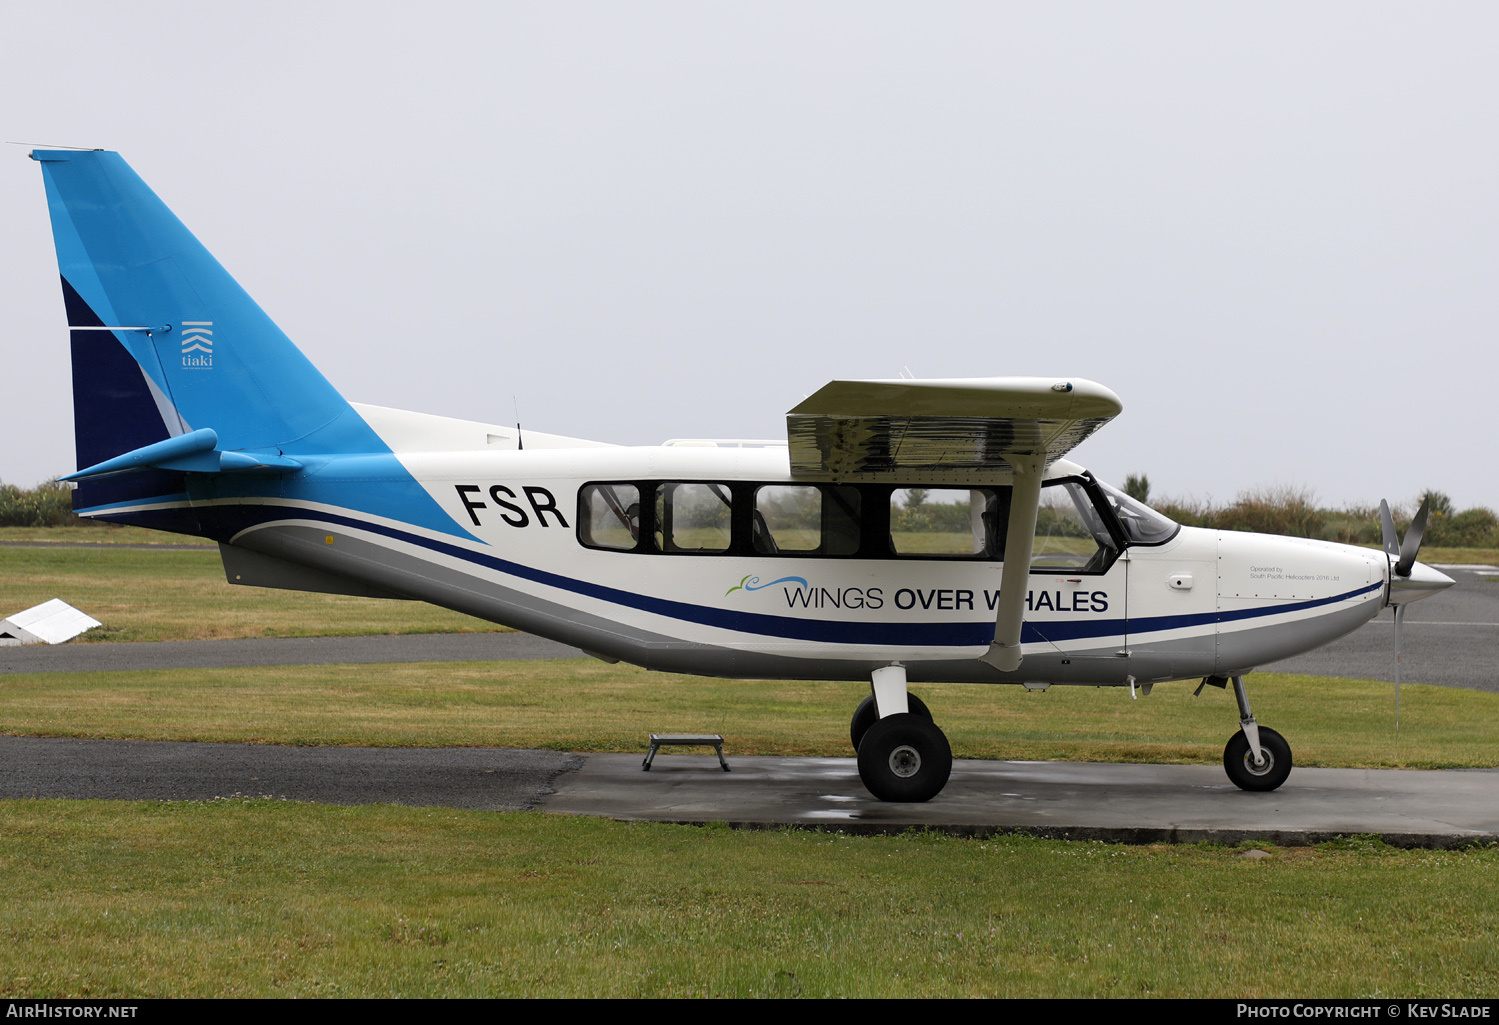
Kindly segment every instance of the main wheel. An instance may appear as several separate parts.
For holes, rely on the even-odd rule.
[[[1279,733],[1266,727],[1259,727],[1260,746],[1265,758],[1264,766],[1256,766],[1247,737],[1241,730],[1229,739],[1224,751],[1224,767],[1232,782],[1243,790],[1266,792],[1275,790],[1285,782],[1292,769],[1292,753],[1289,745]]]
[[[925,802],[940,793],[950,776],[952,764],[950,745],[942,731],[927,719],[911,712],[883,717],[868,729],[859,746],[857,763],[861,780],[872,795],[880,800],[895,802]]]
[[[857,751],[864,735],[873,724],[879,720],[873,695],[868,695],[857,707],[852,718],[850,728],[850,737],[853,748]],[[933,718],[931,712],[919,698],[908,692],[907,696],[908,710],[913,713],[929,721]]]

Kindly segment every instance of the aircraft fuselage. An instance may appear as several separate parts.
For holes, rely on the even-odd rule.
[[[874,669],[899,661],[914,681],[1117,685],[1237,673],[1320,646],[1371,619],[1382,606],[1390,565],[1382,552],[1317,541],[1182,527],[1161,543],[1104,545],[1068,538],[1075,551],[1033,555],[1027,590],[1022,668],[1007,674],[979,661],[993,637],[1003,560],[979,553],[932,555],[900,548],[898,485],[805,483],[791,478],[785,448],[601,447],[400,454],[401,465],[464,532],[442,531],[361,512],[363,493],[380,486],[342,458],[276,482],[248,500],[217,493],[211,477],[189,501],[209,535],[238,548],[317,570],[375,591],[421,599],[652,669],[736,677],[866,679]],[[838,538],[801,536],[799,550],[787,551],[756,538],[764,497],[831,489],[857,507]],[[664,525],[669,500],[686,496],[724,507],[693,521],[689,548]],[[618,507],[600,530],[592,529],[601,488]],[[1082,468],[1061,461],[1049,479],[1078,481]],[[939,483],[925,485],[927,495],[981,494]],[[248,582],[279,586],[272,561]]]

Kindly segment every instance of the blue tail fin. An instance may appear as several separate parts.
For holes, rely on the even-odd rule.
[[[35,151],[32,156],[42,163],[62,278],[77,298],[69,308],[105,326],[143,328],[114,334],[185,424],[214,427],[227,449],[273,449],[305,442],[318,451],[335,451],[364,439],[342,436],[357,422],[356,434],[367,429],[346,402],[265,313],[115,152]]]
[[[74,509],[94,515],[188,533],[202,533],[186,498],[210,473],[235,472],[294,474],[304,465],[296,456],[377,456],[387,460],[386,487],[339,496],[362,509],[443,530],[462,532],[397,464],[390,449],[116,152],[36,150],[31,155],[42,167],[72,339],[76,445],[82,480],[74,496]],[[188,462],[150,459],[159,443],[191,432],[215,440]],[[317,492],[315,474],[305,474],[283,491]],[[117,459],[144,449],[142,459]]]

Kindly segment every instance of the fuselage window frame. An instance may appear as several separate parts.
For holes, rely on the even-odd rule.
[[[809,558],[826,559],[840,559],[857,558],[866,545],[865,519],[859,514],[864,506],[864,491],[854,485],[791,482],[758,482],[751,485],[750,529],[751,553],[758,557],[797,559]],[[761,493],[768,488],[817,490],[820,498],[818,521],[819,544],[813,548],[797,550],[782,550],[776,545],[773,532],[762,516]],[[854,549],[844,551],[828,551],[829,545],[841,543],[849,536],[837,528],[851,522],[856,529]]]
[[[961,563],[972,562],[1002,563],[996,556],[977,553],[971,555],[914,553],[898,554],[891,543],[890,499],[894,491],[930,485],[894,483],[856,484],[821,482],[811,483],[785,480],[731,481],[696,479],[643,479],[586,481],[579,487],[575,504],[578,512],[576,536],[580,545],[590,550],[626,554],[647,554],[697,558],[807,559]],[[656,494],[661,487],[682,484],[708,485],[730,499],[729,544],[724,550],[695,549],[663,551],[657,543]],[[756,549],[756,496],[762,487],[816,486],[823,494],[823,539],[817,550],[770,553]],[[618,548],[588,543],[583,527],[587,514],[585,494],[589,488],[614,488],[632,486],[640,497],[638,533],[634,547]],[[1090,471],[1082,474],[1048,480],[1045,487],[1074,483],[1084,490],[1112,543],[1099,549],[1106,554],[1098,567],[1032,567],[1031,575],[1106,575],[1126,549],[1140,545],[1129,540],[1114,516],[1106,496]],[[851,488],[858,501],[859,544],[855,551],[835,554],[826,553],[830,492]],[[1000,535],[990,540],[989,548],[1002,551],[1005,538]],[[989,492],[999,486],[983,485],[963,490]],[[1008,525],[999,523],[992,528],[1002,534]]]

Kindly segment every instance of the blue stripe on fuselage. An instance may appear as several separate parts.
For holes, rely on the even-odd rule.
[[[993,621],[932,623],[877,622],[863,623],[803,619],[714,608],[626,591],[557,574],[357,518],[311,509],[260,506],[266,513],[259,526],[290,518],[318,520],[377,533],[536,583],[674,619],[738,632],[816,642],[890,646],[979,647],[989,646],[994,634]],[[1384,587],[1381,582],[1331,597],[1262,608],[1132,620],[1114,619],[1023,624],[1022,643],[1041,643],[1124,635],[1127,624],[1131,634],[1181,629],[1301,611],[1351,599]]]

